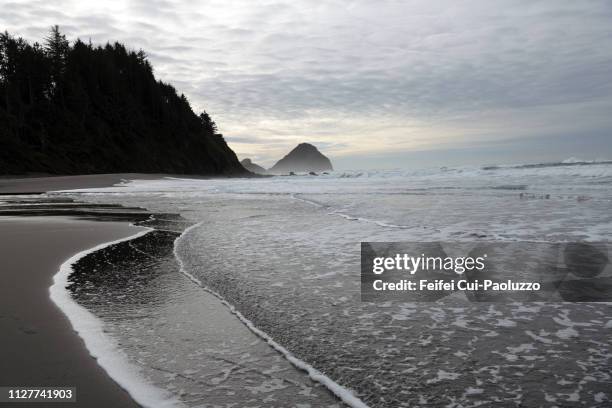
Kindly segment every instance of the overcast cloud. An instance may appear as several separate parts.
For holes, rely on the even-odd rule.
[[[569,135],[586,140],[582,151],[573,146],[554,154],[610,157],[612,139],[612,1],[491,1],[297,0],[253,1],[223,0],[199,1],[140,0],[130,1],[1,1],[0,28],[33,41],[42,39],[52,24],[58,24],[70,39],[92,40],[95,44],[118,40],[133,48],[146,50],[159,77],[187,95],[195,110],[206,109],[218,123],[228,142],[239,155],[269,165],[300,141],[311,141],[346,167],[359,158],[377,157],[370,165],[402,165],[402,159],[422,150],[449,151],[471,147],[477,156],[480,147],[511,139],[531,152],[539,146],[544,158],[547,144],[565,141]],[[603,147],[588,147],[592,137]]]

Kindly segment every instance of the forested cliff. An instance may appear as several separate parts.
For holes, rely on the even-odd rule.
[[[155,79],[153,69],[144,52],[131,51],[119,43],[96,46],[78,40],[71,45],[57,27],[53,27],[49,35],[42,44],[32,44],[6,33],[0,35],[0,174],[48,173],[55,174],[87,174],[91,173],[152,172],[213,175],[237,175],[245,172],[234,153],[217,132],[216,125],[205,111],[196,116],[184,94],[179,95],[172,86]]]

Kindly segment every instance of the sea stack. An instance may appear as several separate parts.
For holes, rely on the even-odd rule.
[[[247,170],[253,173],[258,174],[267,174],[267,173],[266,169],[252,162],[250,158],[245,158],[240,162],[243,167]]]
[[[268,172],[274,174],[286,174],[290,172],[316,172],[333,170],[330,160],[325,156],[313,145],[306,143],[301,143],[269,169]]]

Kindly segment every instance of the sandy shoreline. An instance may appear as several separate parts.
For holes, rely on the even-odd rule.
[[[119,222],[100,222],[76,220],[62,217],[12,217],[0,219],[0,235],[4,244],[0,247],[0,257],[3,261],[2,267],[3,283],[0,287],[0,330],[2,334],[0,357],[3,367],[0,371],[0,384],[9,386],[75,386],[77,390],[77,403],[69,406],[107,407],[126,407],[137,406],[126,392],[114,382],[90,355],[83,342],[73,330],[67,318],[50,299],[49,290],[54,276],[63,262],[74,254],[102,243],[126,237],[135,233],[138,229]]]
[[[117,173],[111,174],[74,175],[68,176],[18,176],[12,177],[0,176],[0,195],[31,194],[38,194],[51,191],[91,188],[109,187],[119,183],[125,180],[150,180],[161,179],[165,177],[173,177],[187,179],[204,179],[217,178],[212,176],[205,176],[178,174],[156,174],[134,173]],[[242,175],[241,177],[257,178],[266,177],[268,176],[250,175]]]
[[[66,216],[8,216],[0,214],[0,256],[3,283],[0,287],[0,359],[2,366],[0,373],[0,386],[76,386],[77,403],[54,403],[53,406],[122,407],[138,407],[128,393],[123,389],[101,368],[90,354],[83,341],[73,329],[67,317],[50,299],[49,288],[62,263],[75,254],[100,244],[130,236],[140,230],[124,222],[102,222],[77,219]],[[0,195],[33,194],[56,190],[109,186],[131,178],[160,178],[164,175],[124,174],[106,174],[101,175],[12,178],[0,178]]]
[[[90,188],[107,187],[119,183],[124,180],[135,179],[157,179],[169,176],[162,174],[119,173],[115,174],[105,174],[85,175],[63,176],[31,177],[0,177],[0,195],[5,194],[32,194],[43,193],[48,191],[65,190],[84,188]]]

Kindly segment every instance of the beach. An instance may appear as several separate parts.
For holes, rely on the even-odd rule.
[[[612,2],[471,1],[468,6],[454,1],[195,2],[175,0],[84,3],[11,0],[0,15],[0,362],[0,406],[100,408],[612,408],[612,47]]]
[[[149,406],[365,407],[388,408],[416,406],[608,406],[611,312],[609,303],[527,302],[477,303],[458,291],[435,302],[364,302],[360,300],[359,242],[455,242],[492,241],[500,243],[609,241],[610,163],[594,163],[577,166],[540,165],[487,168],[472,167],[414,172],[336,172],[326,175],[250,179],[138,178],[115,186],[25,196],[13,195],[3,197],[3,253],[18,279],[8,282],[2,290],[11,292],[2,308],[23,319],[33,313],[41,320],[13,327],[5,348],[22,377],[3,374],[6,380],[43,377],[77,387],[77,399],[91,388],[96,402],[99,381],[117,391],[103,391],[105,398],[124,396],[127,400],[100,404],[104,406],[128,406],[133,403],[115,382],[125,388],[136,402]],[[58,303],[78,330],[78,335],[50,300],[48,289],[58,268],[77,252],[136,234],[128,222],[154,229],[147,234],[91,252],[73,264],[72,272],[62,284],[64,297],[88,313],[77,315]],[[24,342],[18,337],[37,336],[46,321],[58,336],[56,353],[43,341]],[[34,262],[49,269],[42,275],[39,294],[21,295],[34,287],[30,282]],[[98,355],[102,368],[109,357],[118,362],[105,373],[90,355]],[[155,395],[141,393],[143,384],[156,390]],[[69,364],[81,364],[76,349],[87,364],[73,370]],[[601,279],[612,277],[612,267],[602,271]],[[22,259],[36,247],[36,260]],[[57,321],[43,316],[55,310]],[[77,373],[90,367],[90,376]],[[97,330],[87,329],[93,320]]]
[[[251,348],[223,342],[229,319],[215,311],[220,326],[211,329],[206,289],[212,290],[259,331],[346,389],[367,406],[381,408],[424,406],[605,406],[609,403],[610,307],[608,303],[526,302],[472,302],[461,291],[434,302],[361,302],[360,294],[359,242],[467,242],[527,243],[535,241],[551,243],[608,241],[610,220],[609,163],[588,164],[511,166],[489,169],[473,166],[415,171],[334,172],[328,175],[239,179],[194,180],[178,179],[136,181],[113,188],[89,190],[62,196],[97,204],[119,203],[158,212],[177,212],[193,225],[175,241],[174,258],[151,269],[158,278],[146,285],[110,285],[106,281],[91,285],[100,272],[86,273],[75,286],[80,292],[74,299],[105,322],[107,329],[153,384],[168,391],[185,390],[179,397],[187,406],[199,407],[217,394],[218,402],[244,402],[254,391],[258,397],[274,396],[274,402],[287,401],[285,385],[257,379],[258,387],[253,387],[239,365],[253,360],[261,373],[280,362],[254,357]],[[99,304],[97,296],[110,293],[125,300],[121,303]],[[176,269],[177,260],[184,274],[200,284],[188,286]],[[133,268],[137,284],[140,272],[137,264]],[[233,397],[224,393],[229,383]],[[223,355],[224,363],[213,360]]]
[[[7,194],[13,195],[18,194],[37,194],[49,191],[66,190],[84,188],[91,188],[111,186],[124,180],[137,179],[157,179],[165,176],[164,175],[133,173],[120,173],[118,174],[104,174],[82,175],[60,176],[40,176],[18,177],[0,177],[0,195]]]
[[[104,175],[2,180],[5,195],[0,194],[0,234],[6,242],[0,254],[5,261],[3,286],[1,292],[3,343],[1,358],[5,362],[0,383],[13,386],[63,386],[76,388],[77,406],[97,407],[164,406],[183,406],[166,382],[179,378],[187,381],[190,401],[216,404],[241,403],[265,403],[267,407],[305,404],[334,408],[345,406],[339,400],[352,400],[351,394],[311,367],[291,357],[280,345],[275,352],[266,337],[236,318],[235,312],[214,295],[205,291],[182,271],[173,251],[173,243],[190,222],[170,212],[150,212],[141,207],[74,199],[71,193],[34,194],[61,188],[99,188],[123,181],[127,175]],[[143,362],[144,355],[135,359],[130,346],[146,351],[161,341],[168,348],[147,356],[171,361],[188,369],[172,368],[153,360]],[[193,346],[206,347],[195,355],[203,377],[194,375],[192,356],[185,355],[185,350],[195,350]],[[131,335],[144,324],[151,338]],[[90,299],[109,313],[97,308],[95,314],[89,314]],[[131,226],[132,222],[156,230],[143,236],[144,228]],[[113,328],[125,323],[122,337]],[[130,175],[141,180],[163,177]],[[72,270],[69,280],[65,270],[68,264]],[[161,283],[166,288],[161,292],[155,290]],[[170,329],[172,336],[163,340]]]
[[[77,218],[67,215],[39,216],[0,216],[0,235],[2,242],[0,253],[3,283],[0,287],[0,327],[2,332],[0,352],[3,368],[0,372],[0,384],[7,386],[67,386],[76,387],[77,405],[92,407],[120,406],[125,407],[138,406],[126,391],[113,381],[90,354],[83,341],[74,330],[68,318],[50,299],[49,289],[62,263],[75,254],[100,244],[127,237],[141,230],[124,222],[102,222]],[[151,175],[117,174],[14,178],[0,178],[0,201],[5,194],[11,197],[43,193],[54,190],[110,186],[130,177],[151,178]]]
[[[3,262],[2,271],[3,283],[0,287],[0,329],[2,333],[0,357],[3,367],[0,371],[0,384],[8,386],[65,386],[76,387],[78,406],[99,407],[126,407],[137,406],[126,392],[114,382],[90,355],[81,338],[74,332],[68,319],[49,298],[49,288],[61,264],[72,255],[102,243],[133,235],[139,229],[120,222],[101,222],[77,220],[66,217],[12,217],[0,219],[0,234],[2,241],[0,248],[0,258]]]

